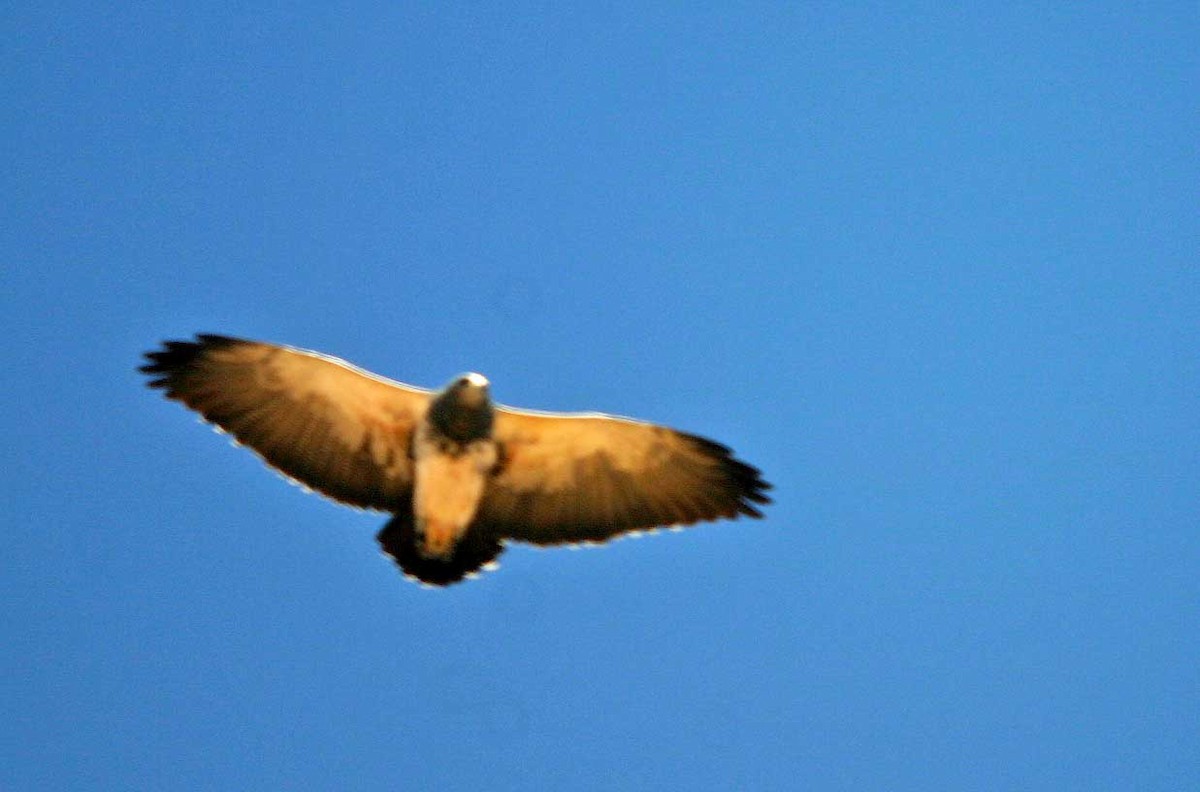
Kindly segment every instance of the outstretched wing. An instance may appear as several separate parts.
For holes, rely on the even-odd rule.
[[[500,469],[491,481],[479,510],[479,520],[497,530],[501,536],[542,545],[602,541],[628,531],[740,516],[762,517],[755,505],[771,502],[764,492],[770,488],[758,470],[734,458],[728,448],[713,441],[660,426],[606,415],[537,413],[497,407],[494,428],[501,455]]]
[[[150,362],[140,369],[151,377],[150,387],[164,389],[166,397],[180,401],[255,451],[269,464],[304,485],[350,505],[389,511],[406,502],[412,489],[413,467],[409,452],[412,434],[431,397],[429,392],[381,378],[338,359],[295,348],[213,335],[199,335],[196,342],[167,341],[161,350],[145,354]]]

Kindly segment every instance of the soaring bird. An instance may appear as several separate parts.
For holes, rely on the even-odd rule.
[[[756,505],[771,503],[759,470],[735,458],[727,447],[707,439],[654,424],[597,413],[553,413],[517,409],[493,403],[488,380],[477,372],[461,375],[436,392],[399,383],[311,350],[203,333],[193,341],[166,341],[160,349],[146,354],[149,385],[194,410],[292,480],[347,505],[392,513],[376,540],[407,575],[430,586],[445,586],[493,565],[508,540],[541,545],[599,543],[628,532],[741,516],[763,517]]]

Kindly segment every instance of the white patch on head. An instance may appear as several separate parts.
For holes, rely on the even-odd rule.
[[[477,407],[487,402],[489,382],[483,375],[473,372],[462,375],[454,382],[452,389],[456,391],[459,402],[468,406]]]

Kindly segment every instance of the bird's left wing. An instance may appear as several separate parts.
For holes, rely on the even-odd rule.
[[[338,359],[295,348],[214,335],[199,335],[195,342],[166,341],[162,349],[145,355],[150,362],[140,369],[151,377],[150,386],[163,389],[168,398],[180,401],[254,451],[269,464],[304,485],[350,505],[389,511],[405,504],[412,489],[413,467],[409,452],[412,435],[431,398],[429,392],[379,377]]]
[[[757,469],[734,458],[728,448],[710,440],[656,425],[607,415],[542,413],[497,407],[494,434],[500,450],[500,466],[488,487],[476,518],[501,536],[542,545],[603,541],[624,532],[739,516],[762,517],[756,505],[771,502],[764,492],[770,488]]]

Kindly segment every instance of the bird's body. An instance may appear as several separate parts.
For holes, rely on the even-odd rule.
[[[483,497],[487,481],[499,460],[496,445],[492,437],[483,437],[460,443],[436,435],[427,422],[417,428],[414,443],[415,478],[413,498],[413,510],[418,535],[424,538],[423,552],[430,557],[450,557],[454,546],[473,520]]]
[[[741,515],[761,517],[754,504],[769,503],[759,471],[733,458],[728,449],[709,440],[648,423],[594,413],[570,414],[524,411],[493,404],[487,380],[479,374],[463,374],[437,393],[378,377],[334,358],[296,348],[203,334],[194,342],[167,342],[162,350],[147,354],[150,385],[191,407],[291,478],[346,504],[394,513],[377,538],[384,550],[411,576],[432,586],[453,583],[495,560],[507,539],[545,545],[600,542],[626,532]]]

